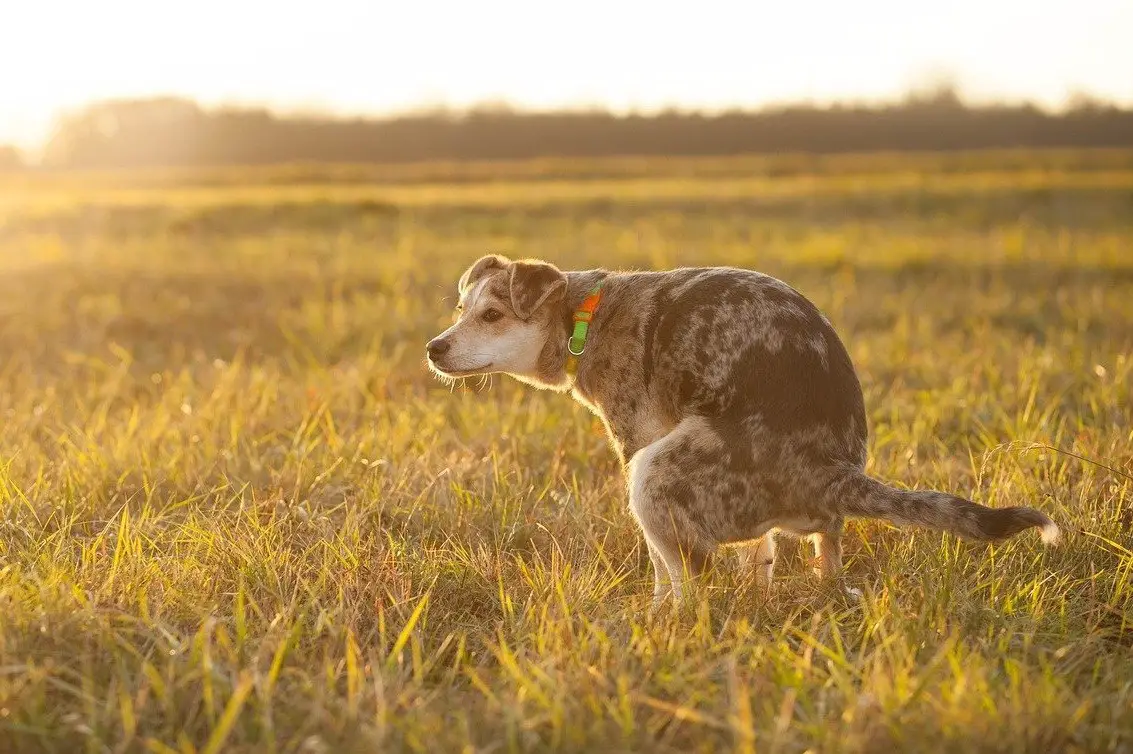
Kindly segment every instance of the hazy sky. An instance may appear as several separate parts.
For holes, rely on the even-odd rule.
[[[188,95],[207,103],[265,103],[285,109],[325,108],[344,113],[375,112],[438,103],[461,105],[494,98],[535,107],[599,103],[619,109],[670,106],[715,107],[807,99],[883,98],[895,96],[932,73],[948,71],[973,95],[1026,98],[1057,106],[1074,89],[1133,103],[1133,0],[943,0],[929,4],[908,0],[829,0],[634,2],[583,0],[555,3],[512,0],[365,0],[193,0],[5,0],[0,18],[0,140],[33,145],[44,136],[55,112],[98,98],[160,94]]]

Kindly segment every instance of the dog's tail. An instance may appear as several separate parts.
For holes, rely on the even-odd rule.
[[[954,495],[937,491],[901,491],[854,470],[830,491],[837,496],[833,506],[847,517],[881,518],[898,526],[917,525],[950,532],[965,539],[980,541],[1002,540],[1031,527],[1039,527],[1044,544],[1056,544],[1061,535],[1059,527],[1047,516],[1036,509],[1025,507],[989,508]]]

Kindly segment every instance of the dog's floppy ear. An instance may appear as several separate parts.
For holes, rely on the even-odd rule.
[[[545,303],[563,296],[566,289],[566,276],[555,266],[546,262],[530,261],[511,262],[510,273],[510,294],[513,311],[521,320],[526,320]]]
[[[500,255],[493,254],[481,257],[464,272],[458,283],[458,294],[462,296],[468,288],[491,271],[507,269],[510,260]]]

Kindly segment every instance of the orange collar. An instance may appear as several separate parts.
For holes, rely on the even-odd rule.
[[[590,290],[585,298],[573,315],[573,331],[567,343],[568,355],[566,365],[567,372],[571,375],[576,374],[578,366],[578,359],[583,353],[590,323],[599,304],[602,292],[602,283],[600,282]]]

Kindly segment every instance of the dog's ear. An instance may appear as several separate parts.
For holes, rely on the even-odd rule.
[[[563,298],[566,288],[566,276],[556,267],[550,263],[529,261],[511,262],[510,271],[510,294],[513,311],[521,320],[527,320],[545,303]]]
[[[458,294],[462,296],[469,287],[493,270],[505,270],[511,261],[500,255],[493,254],[481,257],[464,272],[458,283]]]

